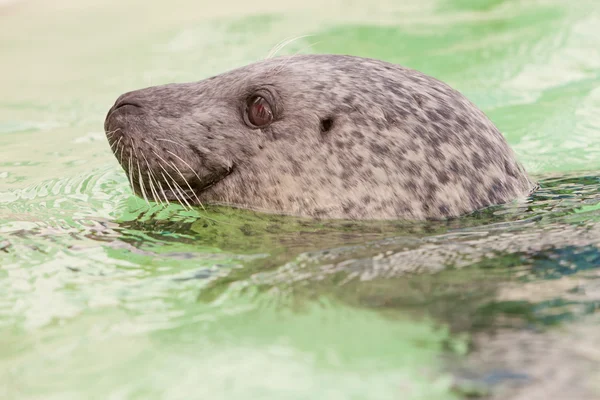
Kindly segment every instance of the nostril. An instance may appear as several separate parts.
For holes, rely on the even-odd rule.
[[[109,110],[105,119],[104,125],[107,132],[109,130],[110,126],[116,124],[112,117],[116,114],[130,114],[128,113],[137,114],[142,111],[134,111],[137,110],[141,110],[142,106],[140,102],[131,99],[132,96],[127,93],[127,94],[120,96]],[[118,109],[122,109],[119,113],[115,113]]]
[[[114,108],[115,110],[126,106],[132,106],[138,108],[142,108],[140,107],[142,106],[137,103],[130,101],[124,101],[117,103]]]

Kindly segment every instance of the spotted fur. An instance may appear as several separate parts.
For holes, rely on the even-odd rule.
[[[120,139],[124,144],[121,154],[113,147],[136,192],[140,194],[140,182],[149,187],[149,176],[167,170],[184,191],[190,203],[197,196],[202,202],[225,204],[269,212],[323,218],[370,219],[440,219],[459,216],[489,206],[504,203],[529,194],[535,186],[519,163],[503,136],[485,114],[460,93],[438,80],[411,69],[377,60],[337,55],[298,55],[265,60],[197,82],[157,86],[123,94],[116,103],[131,102],[136,105],[123,112],[109,112],[105,125],[111,145]],[[267,89],[275,95],[275,121],[265,129],[252,129],[244,123],[243,109],[246,99],[258,89]],[[147,160],[138,165],[128,159],[143,157],[134,153],[144,154]]]

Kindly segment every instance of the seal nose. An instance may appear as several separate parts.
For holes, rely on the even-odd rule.
[[[118,110],[121,112],[130,112],[134,110],[138,110],[142,108],[142,102],[138,100],[133,92],[128,92],[118,97],[114,104],[109,110],[106,117],[105,122],[105,130],[108,130],[109,121],[114,113]]]
[[[124,107],[131,106],[138,108],[142,107],[141,103],[139,100],[135,98],[135,92],[129,92],[119,96],[119,97],[116,101],[111,110],[111,111],[115,111],[116,110]]]

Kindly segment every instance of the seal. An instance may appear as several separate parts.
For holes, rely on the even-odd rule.
[[[105,131],[114,153],[127,175],[136,195],[159,202],[177,202],[189,207],[203,203],[226,205],[272,213],[327,219],[384,219],[415,220],[452,218],[527,196],[536,188],[503,136],[486,115],[460,93],[441,81],[414,70],[382,61],[352,56],[320,54],[278,57],[261,61],[196,82],[160,85],[125,93],[118,98],[106,116]]]

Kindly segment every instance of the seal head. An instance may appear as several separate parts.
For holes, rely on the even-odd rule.
[[[268,212],[322,218],[367,219],[440,219],[457,216],[526,196],[535,188],[503,136],[483,112],[457,91],[436,79],[402,66],[365,58],[334,55],[298,55],[265,60],[197,82],[162,85],[129,92],[120,96],[105,118],[105,131],[115,155],[125,171],[136,194],[159,202],[177,202],[190,205],[201,203],[222,204]]]

